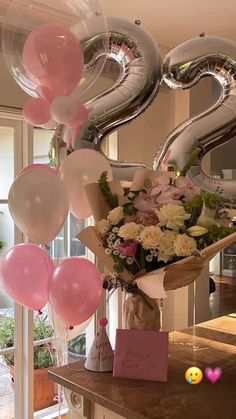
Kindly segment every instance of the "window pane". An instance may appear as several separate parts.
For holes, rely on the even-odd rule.
[[[49,165],[49,159],[50,161],[48,154],[50,149],[50,145],[53,135],[54,132],[51,130],[46,130],[38,128],[34,128],[33,135],[33,150],[34,156],[33,154],[34,163],[40,163]]]
[[[70,238],[69,236],[70,242],[70,256],[85,256],[85,247],[75,236],[85,228],[85,221],[83,220],[79,220],[71,214],[70,215]]]
[[[0,158],[0,180],[1,178],[0,187],[0,199],[7,199],[9,190],[14,179],[14,128],[8,127],[0,127],[0,145],[1,149]]]
[[[6,245],[6,247],[4,247],[4,251],[14,246],[14,223],[11,217],[7,204],[0,204],[0,242],[4,242]],[[0,253],[1,255],[1,251],[0,249]]]
[[[67,252],[65,246],[65,231],[66,227],[63,227],[59,234],[58,235],[50,245],[50,249],[49,252],[50,256],[54,259],[62,259],[67,257]]]

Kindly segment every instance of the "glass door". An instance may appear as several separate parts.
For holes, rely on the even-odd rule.
[[[23,413],[22,406],[22,398],[23,394],[22,387],[22,368],[23,346],[22,332],[23,330],[23,309],[19,306],[6,294],[0,282],[0,410],[2,419],[21,418]],[[7,114],[0,118],[0,261],[3,254],[14,245],[23,241],[23,234],[15,227],[9,212],[8,205],[8,192],[17,172],[22,168],[23,130],[23,123],[20,116]]]

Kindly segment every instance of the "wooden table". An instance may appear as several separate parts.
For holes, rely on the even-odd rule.
[[[157,419],[161,418],[176,419],[236,419],[236,317],[230,316],[225,316],[220,318],[203,323],[195,327],[195,337],[193,328],[187,328],[180,332],[174,332],[170,333],[168,382],[162,383],[112,378],[112,373],[95,373],[84,370],[82,362],[49,370],[49,378],[83,397],[88,410],[82,414],[90,419],[109,419],[122,417],[132,419]],[[205,377],[199,385],[191,385],[186,382],[184,377],[185,371],[191,366],[198,366],[203,370],[207,367],[221,367],[223,371],[222,377],[215,385],[211,384]]]

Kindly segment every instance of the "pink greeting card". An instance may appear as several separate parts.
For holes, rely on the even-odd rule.
[[[114,361],[113,376],[121,378],[145,380],[167,382],[168,362],[168,333],[166,332],[133,330],[124,330],[118,329],[116,333],[116,343]]]

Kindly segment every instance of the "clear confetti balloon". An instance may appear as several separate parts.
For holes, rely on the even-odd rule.
[[[39,0],[35,1],[29,0],[12,0],[8,9],[3,23],[2,42],[3,55],[8,69],[20,87],[32,97],[41,97],[50,101],[59,96],[69,95],[76,91],[76,96],[82,96],[94,83],[101,73],[106,61],[106,50],[108,37],[99,38],[99,46],[100,58],[95,60],[86,53],[88,42],[102,32],[107,32],[106,19],[97,0]]]

